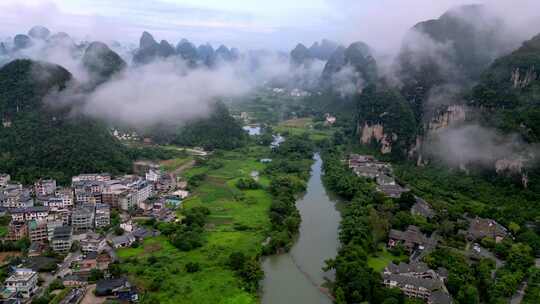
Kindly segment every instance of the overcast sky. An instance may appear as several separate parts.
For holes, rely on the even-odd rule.
[[[198,43],[210,42],[214,44],[222,43],[244,49],[269,48],[287,50],[299,42],[309,45],[316,40],[327,38],[346,43],[358,40],[363,40],[379,48],[391,48],[397,46],[406,30],[419,21],[436,18],[449,8],[456,5],[479,2],[505,4],[524,7],[529,11],[539,8],[540,0],[519,0],[513,1],[497,0],[338,0],[132,0],[0,0],[0,35],[9,36],[27,32],[32,25],[38,24],[46,26],[54,32],[64,31],[80,39],[131,42],[137,42],[143,30],[151,32],[157,40],[166,39],[175,44],[183,37]]]

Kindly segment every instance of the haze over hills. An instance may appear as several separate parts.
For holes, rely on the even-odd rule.
[[[76,42],[66,33],[53,33],[45,27],[36,26],[26,34],[16,35],[12,41],[0,44],[0,59],[6,63],[15,58],[30,58],[64,65],[75,77],[67,89],[54,95],[60,105],[73,104],[72,112],[124,127],[144,129],[167,125],[174,129],[187,122],[208,116],[212,104],[218,99],[240,97],[264,85],[306,90],[315,94],[332,94],[326,102],[327,108],[336,103],[344,103],[345,107],[364,108],[373,103],[397,103],[396,114],[389,105],[358,114],[357,133],[363,143],[378,142],[382,151],[401,157],[413,157],[420,161],[443,154],[446,160],[452,159],[435,144],[423,145],[426,141],[440,144],[442,132],[455,123],[478,126],[484,123],[485,110],[479,111],[478,93],[492,73],[486,71],[496,58],[508,53],[520,44],[517,37],[511,35],[508,25],[484,6],[470,5],[453,8],[437,19],[420,22],[409,31],[396,58],[390,66],[367,43],[357,42],[344,46],[326,39],[312,44],[309,48],[300,43],[286,57],[272,52],[244,52],[222,45],[215,49],[209,43],[198,46],[183,38],[176,46],[163,39],[160,43],[148,32],[142,32],[138,48],[131,51],[133,56],[120,55],[101,42]],[[505,133],[520,134],[525,144],[536,140],[533,111],[525,105],[520,105],[520,113],[528,112],[527,117],[514,114],[512,126],[491,122],[487,128],[504,129]],[[529,87],[536,77],[533,67],[520,66],[512,75],[521,86]],[[168,90],[158,90],[157,83],[176,83]],[[403,125],[392,126],[389,118],[395,115],[391,120],[403,119]],[[508,108],[498,101],[491,104],[491,108]],[[140,90],[128,89],[134,81],[142,86]],[[458,165],[468,163],[467,157],[459,156]],[[508,151],[509,155],[498,155],[492,162],[514,155]],[[495,60],[494,70],[508,59]],[[202,83],[212,84],[202,90],[194,88]],[[122,49],[123,45],[116,43],[114,49]],[[358,105],[351,104],[351,98],[356,98]],[[467,94],[479,82],[473,94]],[[178,111],[180,103],[184,111]],[[412,112],[414,120],[408,119]]]

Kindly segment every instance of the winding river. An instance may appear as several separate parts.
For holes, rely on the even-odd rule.
[[[263,267],[265,274],[263,285],[262,304],[281,304],[285,303],[306,304],[330,304],[333,302],[322,286],[326,278],[333,278],[333,273],[323,272],[324,260],[335,257],[339,246],[338,229],[341,218],[339,210],[340,204],[337,199],[333,199],[326,191],[321,179],[322,169],[322,159],[316,154],[310,178],[305,195],[297,201],[297,207],[300,212],[302,219],[298,238],[289,253],[269,257],[264,260]]]

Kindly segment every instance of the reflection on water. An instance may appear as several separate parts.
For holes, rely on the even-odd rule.
[[[338,235],[339,224],[341,217],[338,209],[340,204],[332,200],[326,192],[321,179],[322,161],[318,155],[316,155],[306,193],[297,203],[302,219],[298,238],[289,253],[266,258],[263,264],[265,275],[263,286],[262,304],[298,303],[302,304],[333,303],[321,287],[327,277],[332,278],[334,273],[325,273],[322,269],[325,260],[336,257],[339,244]]]

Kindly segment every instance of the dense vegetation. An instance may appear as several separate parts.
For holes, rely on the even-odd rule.
[[[55,178],[62,183],[66,182],[74,175],[84,172],[105,171],[115,173],[128,171],[131,165],[127,150],[109,134],[108,130],[97,122],[81,117],[74,118],[68,115],[69,109],[61,109],[45,103],[42,99],[52,89],[63,89],[71,78],[69,72],[58,66],[26,60],[16,60],[3,67],[0,71],[0,114],[5,122],[12,123],[0,128],[0,171],[12,174],[13,178],[22,182],[29,183],[38,178],[43,177]]]
[[[222,103],[217,102],[214,106],[209,117],[199,119],[188,124],[182,127],[173,142],[176,144],[186,146],[195,146],[202,147],[206,149],[232,149],[237,148],[245,144],[246,139],[246,135],[241,126],[229,113],[228,108]]]
[[[271,227],[270,240],[264,249],[264,253],[270,254],[283,249],[288,250],[292,244],[293,237],[297,234],[301,219],[296,206],[296,195],[300,193],[306,189],[306,183],[309,178],[314,146],[307,136],[291,136],[272,153],[273,162],[266,168],[265,172],[271,176],[271,180],[269,190],[272,195],[272,202],[269,213],[272,226]]]
[[[389,136],[388,140],[392,141],[392,154],[397,158],[403,158],[407,150],[414,142],[417,126],[413,111],[407,102],[398,91],[385,86],[369,86],[363,90],[362,94],[357,99],[357,105],[358,120],[361,128],[365,122],[371,126],[375,124],[382,124],[384,127],[384,132]]]
[[[533,279],[534,255],[539,253],[540,238],[535,223],[538,218],[534,202],[538,201],[534,193],[517,190],[507,183],[488,182],[479,177],[462,173],[450,173],[445,169],[414,168],[410,166],[400,166],[396,173],[399,179],[412,187],[414,193],[429,201],[438,213],[432,221],[410,214],[410,209],[415,200],[413,194],[404,194],[400,199],[391,199],[374,192],[374,185],[369,181],[355,176],[340,160],[345,158],[338,145],[324,153],[325,184],[330,189],[350,201],[342,215],[340,230],[340,239],[342,246],[336,259],[328,261],[328,268],[336,269],[336,278],[332,289],[338,303],[356,303],[364,301],[375,303],[402,301],[399,291],[381,289],[381,279],[368,261],[378,254],[380,244],[386,242],[389,228],[404,230],[409,225],[415,225],[428,235],[436,231],[442,238],[439,242],[439,247],[422,259],[433,269],[443,267],[449,270],[447,287],[456,303],[506,303],[507,299],[515,293],[525,278]],[[475,260],[467,253],[466,240],[459,232],[469,226],[462,218],[465,214],[497,219],[511,230],[516,239],[507,238],[499,243],[487,238],[481,241],[483,247],[491,251],[501,264],[496,266],[495,260],[485,257]],[[398,262],[403,250],[398,247],[389,251],[394,255],[394,261]]]

